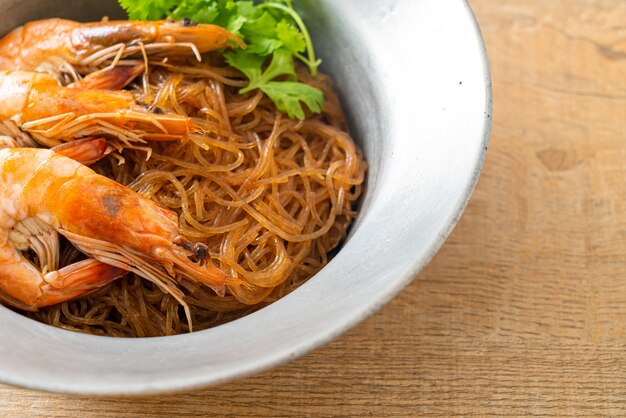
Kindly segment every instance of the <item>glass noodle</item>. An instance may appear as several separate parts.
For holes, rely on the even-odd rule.
[[[193,134],[184,142],[156,142],[138,145],[112,142],[117,150],[93,168],[179,214],[181,235],[208,245],[212,262],[229,274],[242,279],[248,286],[229,286],[223,298],[202,284],[179,279],[178,284],[190,309],[194,330],[206,329],[246,315],[288,294],[321,269],[328,261],[329,255],[342,241],[350,224],[356,215],[355,204],[361,193],[366,165],[359,150],[347,132],[347,123],[329,77],[322,74],[312,77],[305,68],[298,68],[298,79],[323,91],[327,103],[321,115],[308,114],[304,121],[291,120],[277,111],[273,103],[257,90],[241,95],[237,91],[247,83],[238,71],[224,65],[218,55],[211,55],[206,62],[151,62],[145,75],[126,87],[137,99],[155,111],[173,112],[191,117],[208,134]],[[43,309],[36,313],[25,313],[30,317],[54,326],[94,334],[127,337],[160,336],[188,332],[188,319],[177,300],[132,273],[98,292],[82,299]],[[62,258],[66,265],[82,256],[68,244],[64,242]]]

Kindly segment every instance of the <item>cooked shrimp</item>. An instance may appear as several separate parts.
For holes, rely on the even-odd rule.
[[[73,299],[97,289],[121,276],[127,271],[131,271],[151,281],[170,293],[185,306],[180,292],[175,286],[175,278],[182,277],[203,283],[213,288],[219,294],[223,294],[226,284],[241,284],[238,280],[228,276],[209,261],[206,246],[193,243],[178,234],[177,216],[172,212],[161,208],[152,201],[71,159],[45,149],[20,148],[0,150],[0,299],[18,308],[31,310]],[[58,234],[63,235],[75,246],[91,258],[59,269],[59,253]],[[29,249],[36,255],[38,268],[25,255]]]
[[[72,68],[95,68],[108,61],[133,56],[138,56],[144,53],[148,55],[187,56],[194,54],[199,59],[201,53],[231,46],[233,44],[243,45],[241,40],[223,28],[215,25],[200,24],[187,20],[176,22],[170,20],[152,21],[108,21],[84,23],[61,19],[47,19],[30,22],[17,28],[0,40],[0,69],[5,70],[17,69],[35,71],[64,69],[71,73]]]
[[[50,147],[57,145],[68,140],[94,135],[109,135],[117,138],[125,143],[164,140],[182,139],[199,129],[188,117],[174,114],[156,114],[137,104],[131,93],[123,91],[95,90],[60,86],[54,78],[46,74],[20,71],[0,71],[0,97],[2,101],[0,108],[0,121],[12,120],[23,131],[28,133],[41,144]]]

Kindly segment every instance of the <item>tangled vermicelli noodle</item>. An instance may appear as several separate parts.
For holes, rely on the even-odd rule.
[[[278,112],[272,102],[258,90],[241,95],[237,92],[245,83],[237,71],[218,62],[210,64],[190,62],[170,63],[166,62],[150,64],[147,73],[128,87],[138,101],[156,112],[171,112],[191,117],[208,134],[193,134],[183,143],[173,141],[127,146],[117,144],[118,150],[93,168],[179,214],[180,234],[208,246],[211,260],[225,272],[244,281],[247,286],[229,286],[224,297],[200,283],[179,279],[178,284],[191,311],[191,318],[186,318],[178,302],[151,283],[132,274],[85,298],[50,307],[27,315],[51,325],[94,334],[129,337],[159,336],[188,332],[190,319],[194,330],[200,330],[236,319],[271,303],[295,289],[327,264],[330,255],[345,238],[348,227],[356,215],[355,204],[361,193],[366,165],[359,150],[347,132],[346,120],[329,78],[323,74],[313,78],[303,67],[298,70],[298,79],[323,91],[327,103],[319,116],[309,113],[303,121],[293,120]],[[64,245],[63,258],[67,264],[81,256],[70,245]]]

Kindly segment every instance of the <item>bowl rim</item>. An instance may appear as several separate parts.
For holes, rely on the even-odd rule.
[[[266,354],[236,369],[220,374],[187,376],[168,380],[167,384],[159,383],[120,387],[93,387],[83,388],[60,385],[45,379],[38,381],[24,379],[20,376],[7,374],[0,370],[0,382],[51,392],[108,395],[139,395],[172,393],[197,389],[224,383],[264,371],[306,354],[345,333],[370,316],[387,303],[415,278],[441,247],[458,222],[473,193],[484,162],[491,126],[492,98],[492,86],[488,60],[483,38],[475,17],[467,0],[460,0],[473,28],[474,34],[479,45],[479,52],[482,63],[482,75],[484,83],[485,104],[482,131],[476,134],[481,136],[479,152],[472,156],[474,162],[471,177],[451,217],[444,223],[436,239],[429,247],[429,251],[420,257],[416,256],[410,266],[397,274],[398,278],[372,301],[367,304],[366,308],[349,318],[330,331],[295,345],[289,349]],[[107,338],[98,336],[82,336],[88,338]],[[76,334],[70,331],[59,330],[60,332]]]

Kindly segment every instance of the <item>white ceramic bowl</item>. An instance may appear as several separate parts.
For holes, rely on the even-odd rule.
[[[473,190],[485,153],[490,123],[491,95],[488,65],[479,29],[465,0],[298,0],[299,5],[312,32],[316,47],[325,63],[323,69],[333,75],[351,122],[353,133],[364,150],[369,164],[368,185],[360,215],[346,244],[328,266],[298,290],[270,306],[251,315],[219,327],[187,335],[144,339],[121,339],[84,335],[57,329],[33,321],[0,306],[0,382],[52,391],[92,394],[140,394],[196,388],[251,374],[293,359],[333,339],[371,314],[398,293],[434,255],[458,220]],[[31,19],[59,16],[81,20],[98,20],[104,15],[123,17],[114,1],[65,0],[0,0],[0,34]]]

